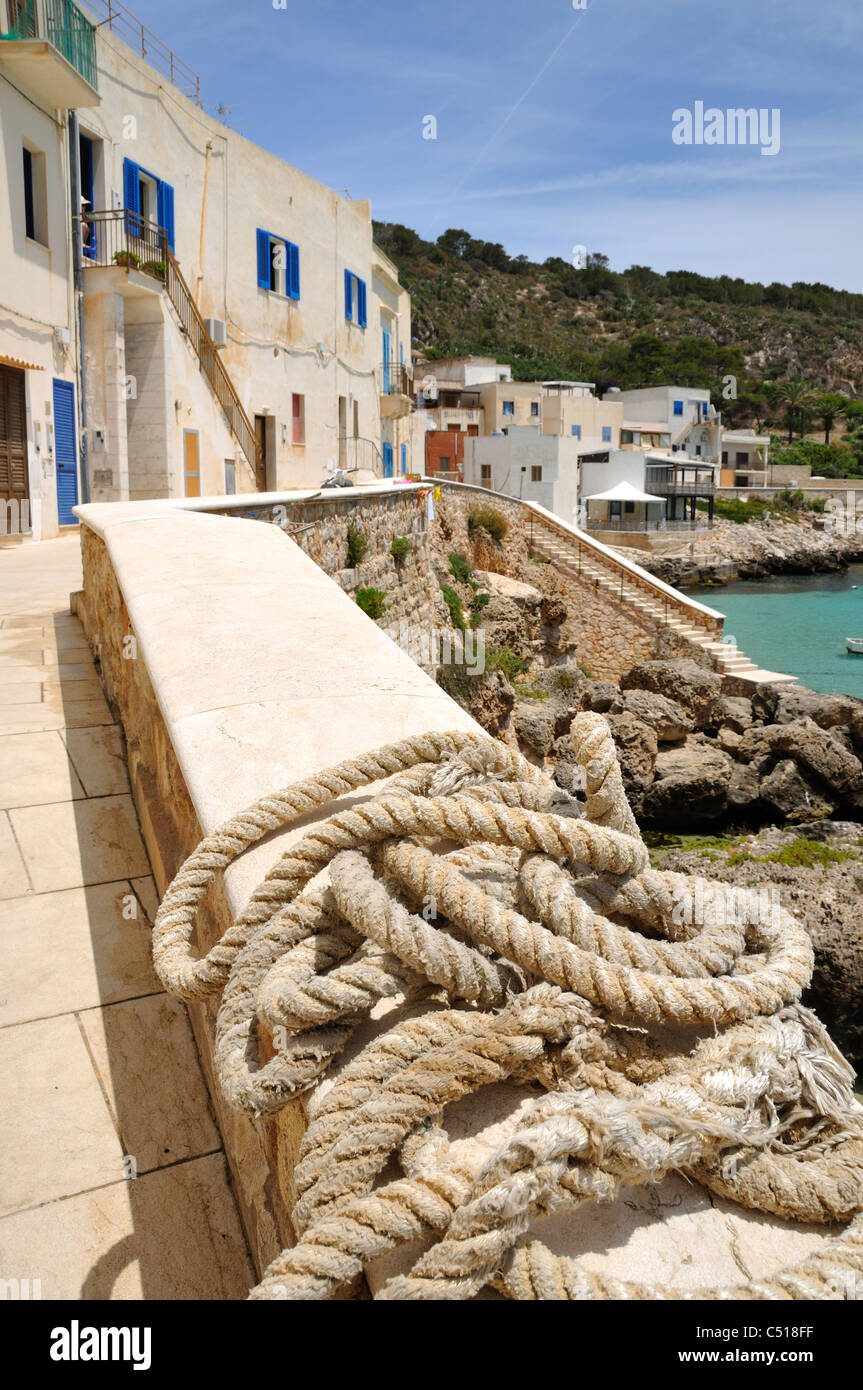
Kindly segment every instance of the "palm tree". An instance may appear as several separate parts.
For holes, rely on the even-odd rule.
[[[829,446],[831,431],[837,419],[844,414],[845,409],[849,402],[847,397],[838,392],[827,392],[818,397],[815,407],[816,416],[825,429],[825,445]]]
[[[790,381],[779,383],[778,398],[784,405],[787,412],[789,433],[788,441],[789,446],[793,441],[793,435],[795,416],[800,415],[801,434],[805,432],[805,422],[807,413],[811,410],[816,398],[814,391],[803,378],[796,378]]]

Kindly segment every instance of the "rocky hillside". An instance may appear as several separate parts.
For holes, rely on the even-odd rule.
[[[819,389],[863,390],[863,297],[817,284],[752,284],[725,276],[711,278],[680,270],[661,275],[642,265],[615,273],[602,255],[591,255],[584,270],[559,256],[536,265],[523,256],[510,257],[501,245],[478,241],[464,231],[450,230],[432,244],[399,224],[375,224],[376,239],[395,262],[413,301],[415,345],[434,357],[466,353],[492,355],[511,363],[517,379],[569,378],[596,381],[600,389],[636,387],[662,381],[711,386],[717,405],[722,405],[722,378],[730,373],[738,377],[739,401],[723,403],[726,421],[744,420],[749,412],[747,397],[757,395],[765,381],[803,378]]]

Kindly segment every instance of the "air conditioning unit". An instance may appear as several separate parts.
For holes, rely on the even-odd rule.
[[[218,348],[223,348],[227,346],[227,333],[226,322],[215,318],[206,318],[204,321],[208,332],[214,344]]]

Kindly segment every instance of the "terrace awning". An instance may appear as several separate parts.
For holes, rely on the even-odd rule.
[[[584,501],[599,500],[650,503],[662,503],[665,499],[641,491],[627,482],[621,482],[611,489],[599,494],[594,494],[582,499]]]

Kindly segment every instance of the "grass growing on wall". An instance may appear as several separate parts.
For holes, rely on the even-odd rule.
[[[412,550],[413,546],[409,538],[404,536],[394,538],[391,545],[390,552],[397,565],[403,564]]]
[[[503,542],[509,530],[509,523],[502,513],[491,507],[481,507],[471,511],[468,516],[468,530],[470,534],[480,529],[485,530],[499,545]]]
[[[369,544],[368,539],[362,529],[354,523],[350,523],[347,529],[348,567],[354,568],[360,565],[368,552]]]
[[[356,594],[356,601],[359,607],[371,618],[376,621],[384,615],[387,610],[386,594],[380,590],[371,587],[359,589]]]

